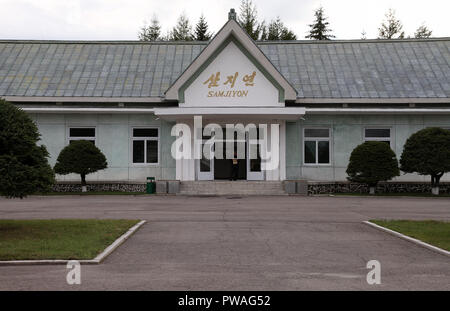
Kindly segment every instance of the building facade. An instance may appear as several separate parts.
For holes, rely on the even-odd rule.
[[[160,180],[178,180],[183,181],[229,179],[230,161],[217,156],[220,152],[214,147],[210,150],[215,156],[210,159],[202,155],[196,159],[194,137],[200,139],[200,147],[204,148],[208,135],[195,134],[194,117],[201,117],[202,129],[209,124],[225,128],[226,124],[243,124],[244,136],[230,139],[244,147],[244,156],[239,159],[239,179],[276,181],[305,179],[311,181],[336,182],[346,180],[346,169],[351,151],[366,140],[386,141],[400,158],[406,138],[420,129],[433,126],[450,128],[450,38],[390,40],[254,42],[240,27],[231,14],[230,19],[210,42],[102,42],[46,41],[0,41],[0,96],[24,109],[35,120],[50,155],[50,162],[53,167],[60,150],[73,140],[89,139],[100,148],[108,160],[108,168],[88,176],[87,181],[108,182],[143,183],[148,175]],[[172,149],[177,138],[175,127],[178,123],[191,131],[191,158],[176,158]],[[278,132],[257,130],[257,138],[266,135],[269,147],[264,149],[252,140],[249,128],[250,124],[276,126]],[[269,150],[280,162],[276,168],[264,169],[264,158]],[[429,177],[408,174],[397,177],[397,181],[427,181]],[[78,180],[78,175],[56,176],[60,182]],[[278,143],[275,156],[270,146],[271,141]],[[257,158],[250,158],[251,150],[256,150]],[[448,174],[441,181],[450,181]]]

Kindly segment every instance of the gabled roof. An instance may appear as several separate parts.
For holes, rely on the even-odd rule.
[[[239,25],[233,18],[229,20],[202,51],[194,61],[187,68],[167,91],[165,95],[167,100],[180,100],[184,96],[183,92],[197,75],[224,49],[229,42],[234,42],[241,50],[254,64],[280,91],[282,101],[287,100],[295,101],[296,97],[296,91],[285,78],[270,61],[243,29]]]
[[[165,92],[187,68],[206,46],[204,42],[161,42],[153,43],[133,41],[30,41],[2,40],[0,44],[0,96],[33,98],[42,97],[49,99],[58,98],[102,98],[146,101],[163,96]],[[353,99],[405,99],[409,98],[450,99],[450,37],[449,38],[389,40],[303,41],[255,42],[276,68],[296,90],[298,99]]]

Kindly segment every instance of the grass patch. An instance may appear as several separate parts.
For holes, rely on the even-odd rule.
[[[55,219],[53,220],[0,220],[0,260],[29,260],[52,259],[93,259],[116,239],[123,234],[130,228],[139,222],[138,220],[109,220],[87,219]]]
[[[350,196],[401,196],[422,197],[438,197],[436,198],[443,197],[450,197],[450,193],[442,193],[438,195],[434,195],[430,193],[422,193],[406,192],[392,193],[389,192],[385,193],[376,193],[372,195],[368,193],[330,193],[337,196],[341,195]]]
[[[393,220],[392,220],[369,220],[376,224],[398,232],[446,250],[450,252],[450,222],[428,220],[428,221]]]

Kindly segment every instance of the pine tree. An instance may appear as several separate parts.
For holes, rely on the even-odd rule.
[[[388,13],[385,15],[386,19],[382,24],[380,28],[379,29],[379,34],[378,38],[381,39],[396,39],[393,37],[397,36],[396,40],[397,39],[403,39],[405,34],[402,30],[403,26],[401,22],[397,19],[395,15],[395,11],[391,9],[389,9]]]
[[[432,31],[428,29],[425,25],[422,24],[416,31],[415,34],[415,38],[430,38],[432,34]]]
[[[439,185],[441,177],[450,171],[450,130],[436,127],[428,127],[413,134],[407,139],[400,159],[400,169],[406,173],[417,173],[420,175],[430,175],[433,194],[439,194]]]
[[[69,145],[62,149],[57,159],[54,169],[56,173],[64,175],[72,173],[80,174],[81,180],[82,192],[86,192],[86,175],[97,172],[98,171],[107,168],[107,161],[105,156],[92,142],[85,140],[74,140]]]
[[[212,35],[212,34],[208,32],[208,25],[205,18],[203,14],[202,14],[199,19],[198,23],[196,24],[195,31],[195,40],[200,41],[207,41],[211,39]]]
[[[189,20],[184,13],[179,16],[176,26],[172,29],[170,36],[170,40],[173,41],[192,41],[194,38],[192,31],[192,27]]]
[[[151,25],[144,25],[138,35],[139,40],[142,41],[156,41],[161,39],[160,34],[161,36],[161,27],[159,22],[156,16],[154,16],[151,21]]]
[[[257,17],[257,11],[256,7],[251,0],[241,0],[240,11],[238,21],[241,26],[249,35],[253,40],[258,40],[265,35],[265,27],[264,22],[259,24]]]
[[[397,159],[395,153],[391,149],[389,145],[384,142],[376,141],[368,141],[357,146],[351,153],[348,166],[346,171],[348,175],[347,179],[353,182],[364,183],[369,185],[371,194],[375,194],[375,189],[379,181],[386,181],[400,175]]]
[[[314,16],[315,14],[315,19],[314,23],[309,25],[311,29],[310,30],[309,34],[304,38],[307,38],[317,40],[331,40],[329,39],[336,37],[330,33],[333,31],[328,27],[329,23],[324,15],[324,11],[322,7],[321,7],[315,11]]]
[[[278,16],[276,20],[272,20],[268,26],[267,31],[267,35],[262,39],[267,40],[296,40],[296,36],[292,31],[287,28],[281,20]]]
[[[22,198],[30,194],[37,192],[45,192],[50,191],[54,181],[54,173],[48,162],[49,154],[45,146],[39,145],[40,137],[37,126],[26,112],[10,103],[0,98],[0,195],[11,198],[17,197]]]

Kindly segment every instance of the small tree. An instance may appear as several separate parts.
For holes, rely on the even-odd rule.
[[[386,19],[378,30],[379,30],[379,39],[394,39],[395,36],[397,36],[397,39],[403,39],[404,37],[404,31],[402,31],[403,26],[401,22],[397,19],[395,15],[395,11],[391,9],[385,14]]]
[[[428,29],[425,25],[422,25],[416,30],[415,34],[415,38],[430,38],[432,34],[432,31]]]
[[[192,31],[192,27],[189,20],[185,14],[184,13],[179,16],[176,26],[172,29],[170,37],[170,40],[175,41],[192,41],[194,37]]]
[[[206,41],[210,40],[212,36],[210,32],[209,34],[208,28],[209,28],[205,18],[203,14],[202,14],[199,19],[198,23],[196,24],[195,31],[195,40],[200,41]]]
[[[351,154],[349,163],[346,171],[348,175],[347,179],[353,182],[364,183],[368,184],[370,188],[370,194],[375,194],[375,189],[379,181],[387,181],[400,174],[397,160],[395,154],[391,149],[389,145],[384,142],[372,141],[362,143],[354,149]]]
[[[268,40],[296,40],[296,36],[292,31],[287,28],[278,16],[277,19],[270,22],[267,28],[267,35],[263,38],[261,39]]]
[[[413,173],[415,172],[421,175],[431,175],[432,194],[439,195],[439,185],[440,179],[446,172],[450,172],[450,130],[435,127],[433,128],[426,128],[415,133],[408,138],[405,144],[400,160],[400,169],[406,173]]]
[[[322,7],[321,7],[315,11],[314,16],[315,14],[315,19],[314,23],[309,25],[311,29],[310,28],[309,34],[304,38],[307,38],[317,40],[331,40],[329,39],[336,37],[330,33],[333,31],[329,28],[329,23],[324,15],[324,11]]]
[[[104,155],[92,142],[84,140],[77,141],[73,141],[61,151],[57,159],[54,169],[56,173],[64,175],[66,174],[73,173],[79,174],[81,177],[82,192],[86,192],[86,175],[107,168],[107,163],[106,158]]]
[[[264,23],[259,23],[258,21],[256,5],[253,4],[252,0],[241,0],[239,17],[238,21],[241,26],[248,34],[253,40],[258,40],[261,38],[261,34],[265,33],[265,27]]]
[[[153,16],[150,25],[145,25],[143,26],[138,34],[138,37],[140,41],[156,41],[160,39],[161,33],[161,26],[156,16]]]
[[[47,159],[49,155],[44,145],[36,145],[40,138],[40,135],[36,126],[27,113],[12,104],[0,99],[0,195],[11,198],[17,197],[22,198],[29,194],[49,191],[54,182],[54,173],[49,164]]]

